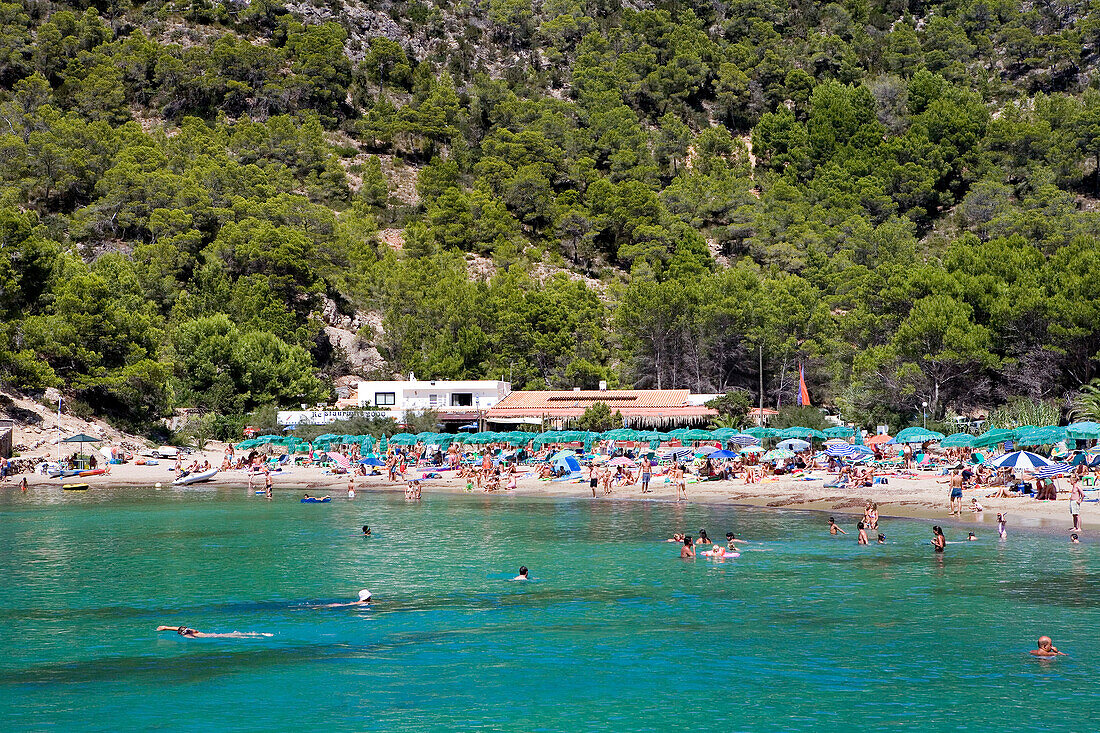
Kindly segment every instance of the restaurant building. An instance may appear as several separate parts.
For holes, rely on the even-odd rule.
[[[581,417],[588,408],[598,403],[605,403],[613,413],[621,413],[625,427],[637,429],[656,429],[665,430],[678,427],[706,426],[718,414],[704,403],[720,395],[712,394],[694,394],[686,389],[662,389],[658,390],[616,390],[522,391],[512,392],[485,411],[484,420],[489,430],[507,430],[521,424],[541,425],[545,429],[562,429],[571,420]]]

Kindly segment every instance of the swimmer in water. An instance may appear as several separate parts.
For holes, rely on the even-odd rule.
[[[367,525],[363,525],[362,530],[363,535],[367,537],[373,536],[372,535],[371,530],[369,526]]]
[[[1037,649],[1029,651],[1032,656],[1047,658],[1058,656],[1068,656],[1061,652],[1054,646],[1051,638],[1047,636],[1042,636],[1037,640]]]
[[[339,603],[329,604],[320,607],[326,608],[330,608],[354,606],[367,606],[371,604],[372,600],[372,594],[370,590],[364,589],[359,591],[357,601],[346,603]]]
[[[708,535],[705,529],[700,528],[699,535],[698,544],[713,544]]]
[[[1000,539],[1007,539],[1006,523],[1007,525],[1007,514],[1003,513],[997,513],[997,520],[998,532]]]
[[[967,541],[975,541],[978,539],[973,532],[969,532],[968,534]]]
[[[885,534],[879,533],[877,539],[878,544],[886,544],[886,538]]]
[[[519,574],[512,580],[521,580],[525,581],[529,579],[529,572],[527,566],[521,566],[519,570]]]
[[[857,544],[862,545],[868,544],[868,537],[866,532],[866,528],[865,522],[861,521],[857,523],[858,537]]]
[[[684,535],[677,533],[675,533],[672,538],[666,540],[666,542],[670,542],[683,543]]]
[[[1071,534],[1070,538],[1071,544],[1080,544],[1078,535],[1075,533]]]
[[[696,555],[691,536],[684,536],[683,543],[680,558],[690,558]]]
[[[938,526],[933,526],[933,538],[930,542],[934,548],[936,553],[942,553],[946,544],[946,540],[941,528]]]
[[[847,533],[836,524],[834,518],[830,516],[829,521],[829,531],[831,535],[843,534],[846,535]]]
[[[187,638],[245,638],[268,637],[274,636],[270,633],[252,632],[242,632],[236,631],[228,633],[209,633],[201,632],[193,628],[182,626],[173,627],[171,626],[158,626],[156,631],[174,631],[180,636]]]

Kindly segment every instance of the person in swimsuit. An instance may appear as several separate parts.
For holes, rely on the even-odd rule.
[[[1051,638],[1047,636],[1041,636],[1038,640],[1036,649],[1030,651],[1030,654],[1037,657],[1043,657],[1068,656],[1061,652],[1054,646]]]
[[[678,464],[674,464],[673,473],[673,478],[677,491],[677,501],[686,500],[686,481],[683,468]]]
[[[957,470],[952,472],[950,480],[949,514],[953,515],[957,514],[961,516],[962,506],[962,497],[963,479]]]
[[[937,553],[943,553],[946,544],[946,540],[941,528],[938,526],[933,526],[933,538],[930,542]]]
[[[846,535],[847,533],[836,524],[834,518],[830,516],[829,521],[829,533],[832,535],[842,534]]]
[[[328,604],[320,607],[324,608],[331,608],[355,606],[369,606],[372,601],[372,592],[366,588],[359,591],[357,600],[352,602]]]
[[[879,533],[877,539],[878,544],[886,544],[886,537],[883,533]]]
[[[641,469],[641,475],[642,493],[649,493],[649,486],[651,478],[651,465],[649,460],[647,457],[643,462]]]
[[[973,532],[969,532],[968,534],[967,541],[977,541],[978,538],[977,538]]]
[[[186,638],[245,638],[268,637],[274,636],[270,633],[252,632],[242,632],[236,631],[228,633],[209,633],[201,632],[193,628],[182,626],[175,627],[162,625],[157,627],[156,631],[174,631],[180,636]]]
[[[1070,482],[1070,511],[1073,525],[1071,529],[1077,531],[1081,530],[1080,510],[1084,497],[1083,490],[1078,479],[1075,475]]]
[[[1007,514],[1001,513],[997,513],[997,520],[999,538],[1003,540],[1007,538],[1006,524],[1007,524]]]
[[[28,489],[28,483],[26,477],[23,477],[21,481],[20,487],[22,493],[26,493]]]
[[[362,530],[363,535],[367,537],[371,537],[372,535],[370,527],[367,525],[363,525]]]
[[[857,544],[862,545],[868,545],[868,537],[866,531],[866,527],[865,522],[861,521],[857,523],[858,536],[857,540]]]
[[[272,498],[272,489],[273,481],[270,474],[270,471],[265,471],[265,498]]]
[[[1079,534],[1073,533],[1070,537],[1071,544],[1078,544],[1080,543],[1078,535]]]
[[[701,528],[699,531],[699,538],[698,542],[701,544],[713,544],[706,532],[706,530]]]
[[[519,574],[512,580],[522,580],[524,581],[529,579],[528,575],[529,573],[527,566],[521,566],[519,570]]]
[[[680,557],[685,558],[695,557],[695,551],[691,536],[685,536],[682,545]]]

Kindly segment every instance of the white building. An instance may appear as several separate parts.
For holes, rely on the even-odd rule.
[[[360,381],[358,387],[358,406],[363,407],[373,407],[386,411],[386,415],[402,423],[408,411],[432,410],[438,412],[442,423],[451,423],[452,427],[478,421],[485,411],[494,406],[511,392],[510,383],[501,381],[479,380],[446,381],[442,380],[417,380],[411,375],[408,381]]]

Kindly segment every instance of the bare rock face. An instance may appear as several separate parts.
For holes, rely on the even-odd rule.
[[[356,332],[331,326],[325,326],[324,331],[331,344],[336,348],[342,349],[347,356],[348,362],[354,370],[362,374],[377,372],[384,369],[384,361],[376,348],[368,342],[361,338]]]
[[[339,12],[335,12],[331,6],[299,2],[286,3],[285,7],[305,24],[317,24],[331,21],[340,23],[348,32],[347,56],[356,62],[363,60],[371,37],[385,37],[412,51],[416,58],[421,59],[426,55],[428,50],[422,39],[411,36],[395,22],[389,14],[389,2],[372,3],[375,7],[371,8],[361,3],[347,0],[341,4]]]
[[[323,297],[321,309],[321,316],[324,323],[328,326],[334,327],[353,332],[358,331],[362,324],[362,320],[359,313],[352,315],[348,315],[340,312],[336,302],[327,297]]]

